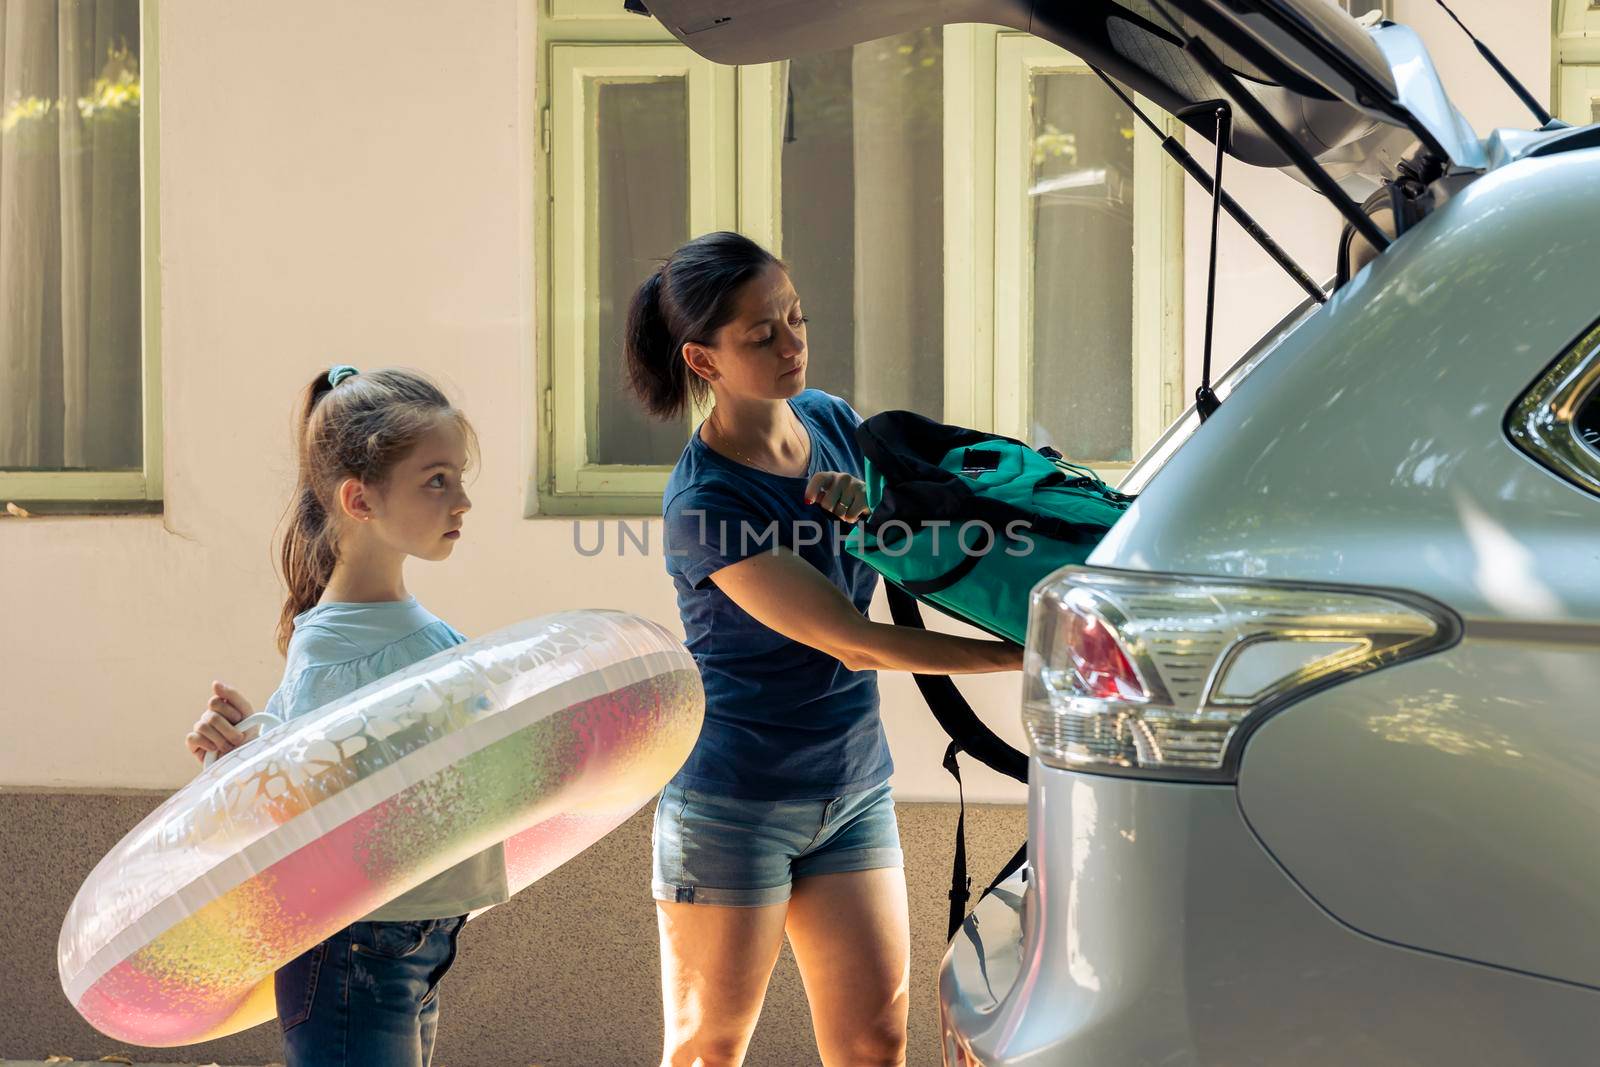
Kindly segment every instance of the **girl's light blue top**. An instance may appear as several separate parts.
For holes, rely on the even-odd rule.
[[[286,721],[313,711],[372,682],[467,640],[463,635],[421,606],[414,596],[402,601],[370,603],[321,603],[295,617],[283,679],[263,710]],[[419,885],[363,918],[367,921],[411,921],[458,916],[508,900],[502,845],[496,845]]]

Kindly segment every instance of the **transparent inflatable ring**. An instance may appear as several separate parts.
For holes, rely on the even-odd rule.
[[[704,701],[698,669],[679,639],[653,622],[621,612],[576,611],[531,620],[444,651],[288,723],[253,714],[238,726],[263,728],[263,734],[214,761],[140,823],[92,871],[66,915],[57,950],[63,990],[86,1020],[114,1039],[147,1046],[173,1046],[218,1038],[274,1017],[273,972],[322,940],[419,884],[498,843],[504,844],[507,887],[515,893],[585,849],[636,812],[678,770],[699,735]]]

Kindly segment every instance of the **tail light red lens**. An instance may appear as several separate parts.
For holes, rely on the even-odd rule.
[[[1078,684],[1084,694],[1100,699],[1145,700],[1148,695],[1112,631],[1097,617],[1072,610],[1067,620],[1066,643]]]

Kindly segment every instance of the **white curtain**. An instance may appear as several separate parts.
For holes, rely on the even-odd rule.
[[[136,469],[142,462],[139,144],[139,9],[137,0],[0,0],[0,469]]]

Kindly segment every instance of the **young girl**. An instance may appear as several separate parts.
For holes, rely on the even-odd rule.
[[[1022,649],[1005,643],[875,623],[865,617],[877,576],[839,548],[835,519],[853,523],[865,510],[861,454],[853,435],[860,418],[842,399],[806,387],[806,319],[785,265],[755,243],[735,233],[713,233],[690,241],[637,290],[630,312],[626,353],[634,391],[651,415],[677,420],[693,399],[714,398],[714,407],[690,440],[669,479],[663,500],[668,562],[689,647],[700,668],[706,696],[705,724],[686,765],[663,792],[655,816],[653,889],[661,938],[666,1030],[663,1064],[732,1065],[742,1061],[785,933],[801,970],[822,1062],[832,1067],[905,1063],[909,938],[905,881],[889,778],[892,768],[879,714],[876,669],[955,674],[1019,669]]]
[[[461,480],[477,441],[470,425],[434,384],[414,372],[337,366],[317,377],[303,394],[299,447],[299,477],[280,560],[288,592],[278,627],[278,647],[287,660],[282,682],[265,709],[285,721],[307,712],[466,639],[423,607],[405,588],[403,566],[408,557],[440,562],[452,554],[470,503]],[[438,985],[456,955],[456,938],[468,912],[507,900],[503,861],[497,846],[427,881],[317,945],[276,972],[275,990],[288,1067],[425,1067],[431,1060],[438,1013]],[[216,682],[210,704],[186,740],[196,757],[229,751],[247,740],[234,726],[252,710],[239,692]]]

